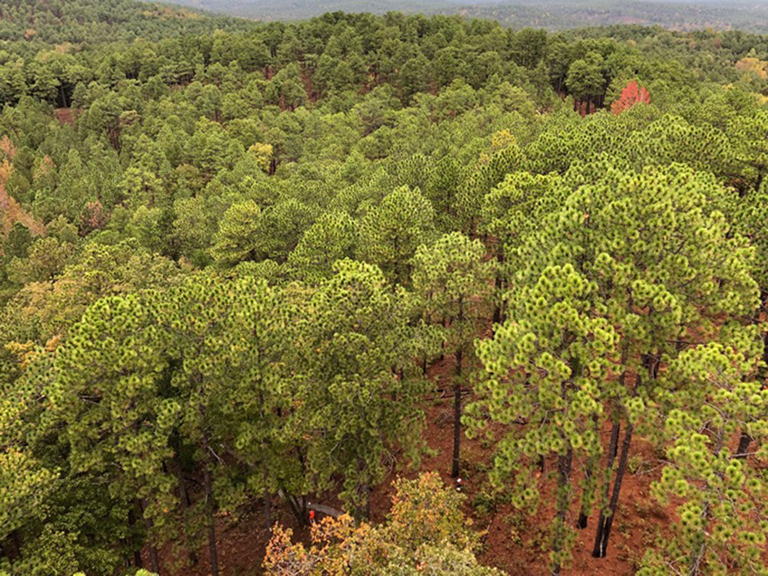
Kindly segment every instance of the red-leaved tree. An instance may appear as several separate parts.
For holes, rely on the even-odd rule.
[[[648,92],[644,87],[640,86],[637,80],[632,80],[623,90],[619,98],[611,104],[611,111],[614,115],[618,115],[625,110],[639,103],[644,103],[649,104],[651,100]]]

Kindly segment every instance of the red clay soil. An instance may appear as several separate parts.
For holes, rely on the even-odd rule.
[[[77,110],[70,108],[59,108],[55,110],[55,116],[58,121],[62,124],[66,124],[72,126],[74,126],[77,114]]]
[[[650,485],[660,474],[652,448],[640,438],[635,438],[630,455],[630,469],[624,479],[619,507],[606,559],[596,559],[591,556],[597,514],[593,513],[588,528],[577,533],[572,564],[561,572],[565,576],[589,576],[593,575],[620,576],[633,574],[638,560],[657,535],[666,531],[670,521],[669,513],[655,504],[650,494]],[[479,558],[483,564],[497,567],[514,576],[545,575],[550,573],[547,568],[548,542],[546,526],[554,512],[543,505],[536,516],[530,517],[507,505],[480,515],[472,504],[478,492],[491,491],[484,470],[492,460],[492,448],[482,446],[479,441],[462,438],[462,478],[467,499],[464,512],[475,521],[475,528],[485,533]],[[443,398],[438,395],[425,406],[426,418],[425,440],[430,450],[420,463],[419,471],[408,469],[405,462],[396,462],[400,470],[392,470],[383,483],[372,492],[372,521],[379,522],[385,518],[390,506],[393,489],[390,483],[399,475],[413,478],[421,471],[439,471],[448,485],[455,483],[449,476],[452,454],[452,396],[447,392]],[[220,568],[222,576],[254,576],[263,573],[261,565],[269,535],[258,502],[235,523],[225,518],[219,518],[217,528]],[[209,574],[207,547],[203,544],[198,551],[199,563],[193,568],[171,568],[178,558],[168,546],[160,553],[165,574],[176,576],[205,576]],[[453,359],[449,357],[430,368],[430,376],[439,388],[447,388],[453,368]],[[308,531],[299,527],[285,506],[273,511],[274,519],[293,529],[295,538],[307,542]],[[555,471],[555,462],[546,461],[541,503],[550,502],[555,480],[546,477],[546,472]],[[575,524],[579,502],[576,493],[569,520]],[[328,497],[317,501],[336,507],[341,507],[336,497]],[[609,426],[603,430],[604,445],[608,444]],[[574,474],[581,474],[582,463],[574,463]],[[145,550],[144,561],[148,567],[148,557]]]

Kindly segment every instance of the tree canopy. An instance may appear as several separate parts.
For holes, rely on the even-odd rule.
[[[270,574],[398,574],[601,573],[610,559],[626,573],[700,575],[765,573],[768,412],[768,37],[737,31],[674,31],[632,25],[551,32],[453,16],[331,13],[301,22],[259,22],[213,17],[186,9],[121,0],[13,1],[0,6],[0,574],[11,576],[112,576],[251,573],[263,566]]]

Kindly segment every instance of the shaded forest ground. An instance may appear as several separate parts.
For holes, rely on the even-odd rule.
[[[486,472],[493,462],[493,448],[488,442],[462,437],[462,478],[466,495],[465,512],[475,523],[475,529],[484,532],[483,548],[478,556],[483,564],[499,568],[514,576],[548,575],[547,563],[549,536],[546,526],[554,513],[547,503],[553,501],[555,479],[547,476],[555,471],[555,461],[545,462],[545,485],[538,514],[531,516],[494,496]],[[650,484],[660,476],[659,457],[648,443],[639,438],[633,444],[629,459],[629,471],[624,481],[618,513],[607,557],[598,560],[591,556],[597,513],[592,514],[588,528],[577,532],[573,562],[562,574],[566,576],[585,576],[599,574],[622,576],[631,575],[644,552],[671,522],[669,512],[657,504],[650,494]],[[452,452],[452,396],[447,390],[444,395],[437,393],[425,401],[426,422],[423,437],[427,445],[427,452],[417,469],[410,469],[404,461],[395,461],[385,480],[372,492],[372,522],[384,521],[391,503],[392,481],[399,476],[414,478],[421,471],[438,471],[448,486],[455,485],[450,475]],[[263,574],[261,564],[269,537],[260,502],[255,500],[236,523],[219,516],[217,527],[220,569],[223,576],[252,576]],[[174,576],[208,576],[207,548],[202,542],[198,552],[199,563],[193,568],[171,567],[177,560],[169,546],[162,551],[161,558],[165,573]],[[309,530],[300,527],[286,505],[272,511],[276,520],[293,530],[295,538],[309,543]],[[430,368],[429,375],[438,388],[447,388],[453,369],[453,357],[447,357]],[[340,501],[330,496],[317,499],[319,503],[341,508]],[[570,518],[574,525],[578,515],[579,497],[575,494]],[[603,429],[603,445],[607,445],[611,426]],[[145,550],[144,561],[148,566],[148,556]]]

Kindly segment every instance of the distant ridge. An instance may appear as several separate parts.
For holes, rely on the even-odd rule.
[[[382,13],[395,10],[406,13],[443,14],[457,14],[467,17],[493,19],[513,28],[534,27],[555,30],[574,28],[625,24],[658,25],[674,30],[717,29],[737,29],[760,33],[768,33],[768,3],[751,0],[738,0],[725,4],[711,0],[676,0],[672,2],[657,0],[589,0],[585,1],[565,0],[524,0],[512,2],[505,0],[487,0],[476,2],[461,0],[238,0],[177,0],[179,4],[213,12],[262,20],[302,20],[335,11]]]
[[[205,13],[193,7],[132,0],[68,0],[64,2],[50,2],[46,0],[5,0],[0,3],[0,41],[15,41],[55,43],[96,43],[104,41],[130,41],[136,38],[156,40],[182,34],[202,33],[218,29],[243,29],[252,25],[246,20],[229,17],[221,17]]]

